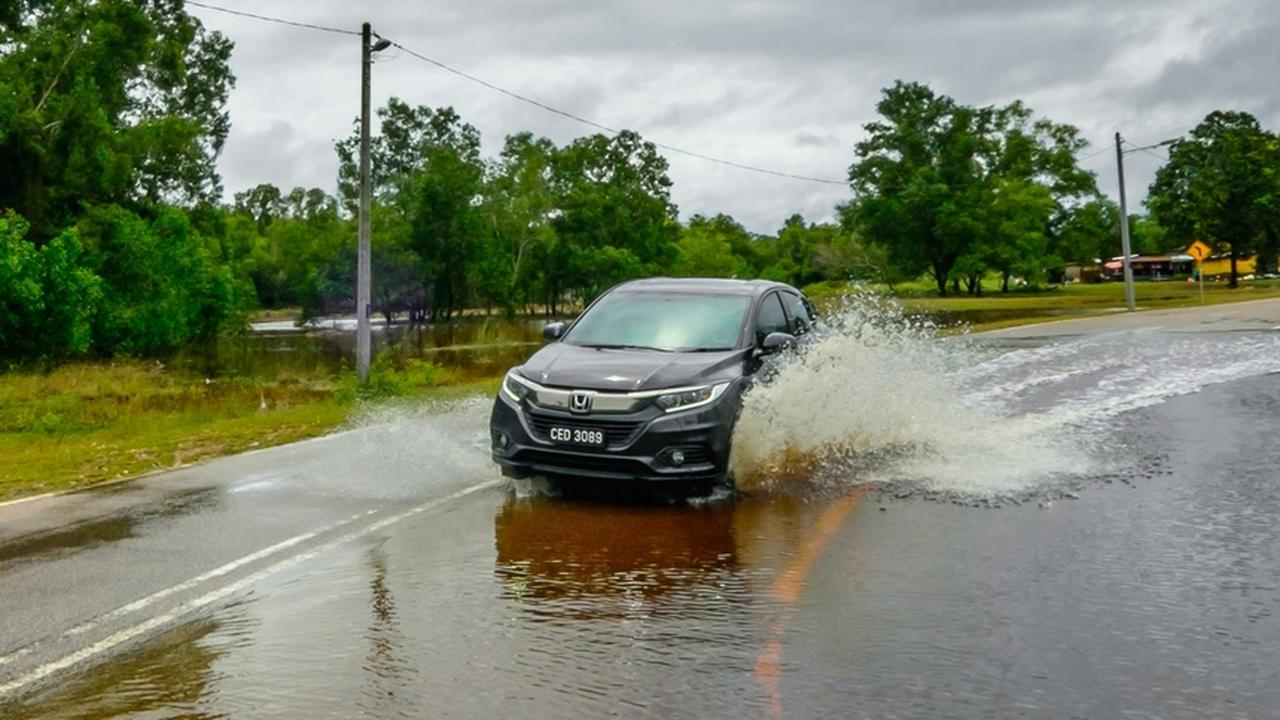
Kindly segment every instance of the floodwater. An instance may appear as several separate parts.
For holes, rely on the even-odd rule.
[[[99,662],[78,666],[0,708],[5,718],[212,717],[1043,718],[1268,718],[1280,703],[1280,331],[1189,334],[1126,332],[1055,341],[938,340],[877,322],[849,326],[758,393],[743,413],[752,454],[740,460],[757,478],[749,493],[691,501],[580,492],[543,483],[502,484],[423,511],[267,577],[230,599],[188,614]],[[458,486],[491,477],[484,446],[485,401],[372,424],[377,434],[327,440],[272,474],[271,451],[191,478],[206,490],[181,515],[133,510],[125,539],[107,532],[70,559],[71,542],[0,554],[0,583],[57,560],[129,567],[129,543],[166,540],[168,555],[310,512],[398,512]],[[801,398],[785,412],[773,392]],[[803,457],[803,473],[785,465]]]
[[[187,346],[165,361],[171,369],[211,378],[231,376],[266,379],[291,376],[333,376],[351,368],[354,355],[354,320],[349,318],[322,319],[299,328],[293,320],[254,322],[246,332],[220,337],[215,341]],[[416,326],[402,322],[387,327],[379,317],[374,322],[371,337],[375,353],[388,347],[397,355],[431,360],[469,377],[490,377],[521,362],[542,343],[542,326],[559,318],[489,316],[460,318],[451,322]],[[1028,316],[1027,310],[995,310],[944,311],[917,316],[939,327],[954,327]],[[1047,310],[1039,315],[1050,320],[1069,311]]]
[[[353,320],[329,320],[299,328],[290,320],[255,323],[247,332],[220,337],[214,342],[196,344],[182,349],[165,363],[172,369],[212,378],[233,376],[266,379],[291,376],[300,377],[334,376],[352,367],[355,341]],[[375,323],[371,338],[375,353],[386,349],[399,356],[430,360],[469,377],[492,377],[523,361],[542,341],[542,328],[549,320],[545,318],[519,318],[511,320],[495,317],[466,318],[448,323],[421,325]]]

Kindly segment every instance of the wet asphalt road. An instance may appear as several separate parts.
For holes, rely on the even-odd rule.
[[[503,484],[489,465],[484,440],[485,403],[392,418],[364,429],[87,492],[0,507],[0,717],[642,717],[1269,718],[1280,704],[1280,520],[1280,302],[1078,321],[998,333],[983,340],[1003,380],[983,387],[1033,411],[1126,400],[1047,431],[1077,435],[1084,451],[1100,458],[1085,471],[975,506],[868,488],[858,478],[691,504],[549,496],[537,486]]]

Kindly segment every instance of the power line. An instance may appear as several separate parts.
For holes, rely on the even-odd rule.
[[[1180,141],[1181,137],[1164,140],[1156,143],[1140,146],[1135,145],[1126,139],[1122,139],[1122,143],[1131,147],[1125,152],[1133,152],[1148,151],[1174,144]]]
[[[616,136],[621,130],[549,105],[497,85],[417,52],[393,40],[391,45],[418,59],[484,87],[543,110],[604,131]],[[660,142],[649,140],[654,146],[676,153],[735,168],[787,178],[827,184],[846,185],[845,181],[795,174],[729,161]]]
[[[398,42],[391,42],[392,46],[422,61],[476,84],[547,112],[561,116],[584,125],[615,135],[619,134],[621,130],[556,107],[500,86],[406,47]],[[664,150],[724,166],[772,176],[817,183],[844,186],[846,181],[797,174],[736,162],[649,139],[651,144]],[[261,21],[325,32],[359,36],[358,32],[332,27],[299,22],[276,17],[241,11],[191,0],[187,0],[188,5]]]
[[[185,4],[210,10],[247,18],[294,27],[338,34],[359,36],[360,32],[356,31],[284,19],[277,17],[263,15],[190,0],[186,0]]]
[[[1168,158],[1162,155],[1147,148],[1141,148],[1137,150],[1159,160],[1163,162],[1167,162]]]
[[[1113,150],[1109,147],[1105,147],[1101,149],[1083,157],[1079,158],[1078,162],[1082,162],[1098,156]]]

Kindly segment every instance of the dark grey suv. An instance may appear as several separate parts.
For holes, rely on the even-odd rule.
[[[686,481],[706,485],[726,479],[733,428],[740,408],[742,393],[770,356],[790,346],[815,323],[811,306],[801,293],[787,285],[765,280],[663,279],[636,280],[615,287],[597,299],[572,324],[552,323],[543,330],[548,344],[506,375],[491,414],[492,456],[508,477],[571,476],[618,480]]]

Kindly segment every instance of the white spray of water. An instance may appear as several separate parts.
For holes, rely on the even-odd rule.
[[[298,454],[287,467],[252,486],[287,491],[294,485],[305,486],[312,495],[375,500],[415,500],[449,486],[474,483],[478,479],[498,476],[498,471],[489,456],[487,426],[492,397],[472,397],[446,402],[396,402],[362,408],[347,424],[342,434],[314,440],[342,450],[306,453],[300,445]]]
[[[1024,494],[1062,477],[1099,472],[1112,460],[1110,422],[1115,416],[1217,383],[1280,370],[1280,336],[1262,333],[1207,337],[1125,333],[1028,348],[1004,349],[973,338],[939,338],[933,326],[906,318],[897,304],[867,295],[854,295],[829,319],[829,331],[783,363],[776,376],[748,392],[736,432],[731,466],[741,488],[752,491],[796,480],[899,484],[929,492],[982,497]]]

